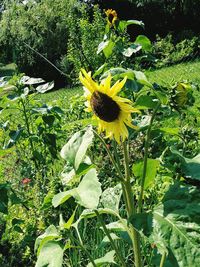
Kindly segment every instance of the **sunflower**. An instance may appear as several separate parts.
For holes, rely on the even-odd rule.
[[[114,25],[116,20],[118,19],[117,14],[117,12],[115,10],[109,9],[105,11],[107,17],[108,23],[110,27]]]
[[[194,102],[194,98],[192,94],[193,94],[192,90],[192,86],[188,83],[180,82],[181,83],[177,83],[172,89],[170,93],[171,93],[171,99],[170,97],[171,102],[170,104],[177,110],[186,108],[187,105],[192,106]]]
[[[98,124],[98,132],[105,132],[107,138],[114,139],[119,143],[125,140],[128,136],[128,131],[127,126],[133,128],[137,128],[130,123],[132,122],[131,113],[139,111],[130,105],[131,101],[128,99],[117,96],[117,95],[123,87],[127,79],[127,76],[121,81],[118,80],[112,87],[111,82],[112,77],[110,75],[99,84],[94,81],[91,76],[91,72],[87,72],[82,68],[79,79],[84,86],[85,96],[87,100],[85,104],[87,105],[86,111],[95,113],[93,117],[97,120]]]

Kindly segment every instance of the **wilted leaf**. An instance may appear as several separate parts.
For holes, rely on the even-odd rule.
[[[127,57],[131,57],[134,52],[134,54],[141,50],[142,46],[140,45],[135,44],[131,44],[128,48],[124,49],[124,52],[123,50],[122,54]]]
[[[41,78],[32,78],[28,76],[23,76],[20,80],[21,83],[25,85],[32,85],[41,83],[46,82]]]
[[[101,202],[104,207],[115,211],[118,212],[119,208],[120,199],[122,194],[121,185],[122,184],[119,184],[112,188],[107,188],[102,194],[101,198]]]
[[[40,93],[44,93],[53,89],[54,87],[54,82],[52,82],[54,81],[50,82],[40,85],[36,87],[36,91],[38,91]]]

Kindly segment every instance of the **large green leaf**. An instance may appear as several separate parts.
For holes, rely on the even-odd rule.
[[[106,78],[110,73],[112,77],[115,80],[121,79],[125,77],[126,75],[128,78],[129,79],[134,80],[135,76],[134,71],[131,69],[126,69],[119,67],[115,68],[112,68],[104,73],[100,78],[102,80]]]
[[[68,191],[59,193],[55,195],[52,201],[53,206],[56,207],[63,203],[71,197],[74,197],[77,202],[82,206],[89,209],[93,209],[97,208],[99,201],[99,200],[101,193],[101,185],[98,180],[96,170],[92,167],[83,178],[78,187]]]
[[[97,52],[98,55],[102,50],[103,52],[103,49],[107,47],[109,43],[109,40],[105,40],[107,41],[103,41],[99,44]]]
[[[64,145],[60,153],[62,158],[64,159],[77,170],[79,166],[84,159],[86,154],[86,152],[89,146],[92,142],[93,136],[92,128],[90,127],[89,126],[85,132],[81,131],[78,132],[73,135],[70,139],[67,144]]]
[[[54,225],[50,225],[45,231],[43,235],[38,236],[35,242],[34,250],[37,251],[38,256],[40,252],[42,247],[43,247],[45,243],[51,240],[57,239],[61,237],[60,236],[55,226]]]
[[[139,213],[132,215],[129,219],[129,220],[136,230],[141,231],[144,235],[149,236],[151,234],[152,230],[152,213],[148,212],[149,213],[145,212],[147,213]]]
[[[127,26],[132,25],[136,25],[144,27],[144,23],[142,21],[134,20],[129,20],[125,21],[121,20],[119,23],[119,24],[118,28],[122,31],[123,31],[125,30]]]
[[[147,162],[146,176],[144,185],[145,189],[149,187],[153,183],[157,173],[157,170],[160,164],[158,160],[154,159],[148,159]],[[132,170],[135,176],[140,178],[141,179],[142,179],[143,173],[144,162],[142,161],[139,162],[134,164],[132,168]]]
[[[169,190],[166,194],[163,200],[163,203],[155,208],[153,212],[153,232],[152,237],[158,249],[162,252],[168,247],[174,255],[179,265],[179,267],[192,266],[196,267],[200,266],[200,244],[199,240],[200,230],[200,191],[197,187],[175,183]]]
[[[73,196],[74,198],[76,195],[76,188],[74,189],[63,192],[61,192],[57,194],[53,197],[52,202],[53,206],[56,207],[62,204],[66,201]]]
[[[115,264],[114,258],[115,252],[113,249],[112,251],[111,251],[107,253],[102,257],[97,259],[94,261],[97,267],[104,266],[106,265],[104,264],[109,264],[110,267],[110,264]],[[94,264],[90,263],[86,266],[89,267],[93,267],[93,265]]]
[[[107,59],[112,53],[113,49],[115,45],[115,43],[111,40],[105,40],[107,41],[103,41],[99,44],[97,52],[98,55],[102,50],[104,54]]]
[[[49,241],[45,243],[41,250],[35,267],[62,267],[63,259],[63,253],[64,251],[60,243],[55,241]]]
[[[109,41],[109,42],[107,46],[103,49],[103,52],[106,58],[109,58],[112,54],[113,50],[115,46],[115,42],[114,42],[110,40]]]
[[[135,104],[136,107],[140,109],[154,109],[157,105],[157,98],[156,100],[153,96],[145,95],[147,94],[143,95],[142,95],[137,98]]]
[[[172,153],[173,153],[178,156],[181,160],[181,166],[184,173],[184,174],[190,178],[200,180],[200,154],[199,154],[193,158],[192,159],[184,157],[183,155],[176,150],[175,149],[171,149]]]
[[[140,83],[148,87],[153,88],[153,86],[148,80],[146,76],[143,72],[139,71],[133,71],[135,75],[135,79]]]
[[[135,43],[135,44],[140,45],[141,45],[142,49],[145,51],[150,52],[152,48],[151,42],[147,37],[143,35],[138,35],[140,36],[137,36]]]
[[[90,169],[86,175],[83,178],[81,182],[77,188],[77,192],[76,199],[79,204],[84,207],[89,209],[93,209],[97,208],[102,191],[101,190],[101,185],[99,181],[98,180],[96,171],[93,167],[93,169]]]

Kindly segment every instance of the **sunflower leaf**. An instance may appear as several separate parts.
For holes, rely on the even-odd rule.
[[[74,197],[77,202],[82,206],[89,209],[96,209],[99,203],[99,199],[102,191],[101,190],[101,185],[99,181],[98,180],[96,170],[92,167],[84,176],[78,187],[64,192],[61,192],[57,194],[53,197],[52,203],[54,207],[56,207],[60,205],[66,201],[71,197]]]
[[[63,254],[64,250],[59,242],[55,241],[47,241],[41,249],[38,259],[36,263],[36,267],[46,267],[44,266],[53,267],[62,267],[63,259]]]
[[[154,181],[155,178],[157,173],[157,170],[160,164],[158,160],[149,158],[147,161],[146,177],[144,185],[145,190],[146,189],[150,186],[151,186]],[[142,179],[143,174],[144,162],[142,161],[135,163],[132,168],[134,175],[140,179]]]
[[[199,154],[193,158],[188,158],[184,157],[181,153],[176,150],[171,148],[172,153],[178,156],[181,160],[181,166],[182,170],[186,176],[187,176],[193,179],[200,180],[200,154]]]
[[[192,186],[184,185],[180,183],[176,183],[170,187],[163,200],[162,204],[154,208],[153,215],[153,232],[152,237],[160,253],[163,253],[168,247],[175,257],[180,267],[191,266],[200,266],[200,247],[199,240],[200,224],[199,226],[200,218],[200,190],[196,187]]]
[[[70,139],[67,144],[64,145],[60,153],[61,157],[66,160],[69,164],[69,165],[73,166],[75,170],[79,170],[78,169],[80,165],[83,161],[85,157],[87,149],[91,145],[93,138],[93,134],[91,126],[90,128],[89,126],[85,132],[81,131],[78,132],[73,135]]]
[[[147,37],[143,35],[138,35],[140,36],[137,36],[135,43],[136,45],[140,45],[143,50],[147,52],[150,52],[152,49],[151,41]]]

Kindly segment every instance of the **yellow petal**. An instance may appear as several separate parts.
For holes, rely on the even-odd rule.
[[[100,87],[102,87],[103,91],[102,92],[109,95],[110,91],[111,80],[112,78],[110,74],[109,74],[106,79],[102,80]]]
[[[111,88],[110,91],[110,96],[115,96],[119,91],[120,93],[120,91],[123,87],[126,82],[127,78],[126,76],[121,82],[117,81]]]

